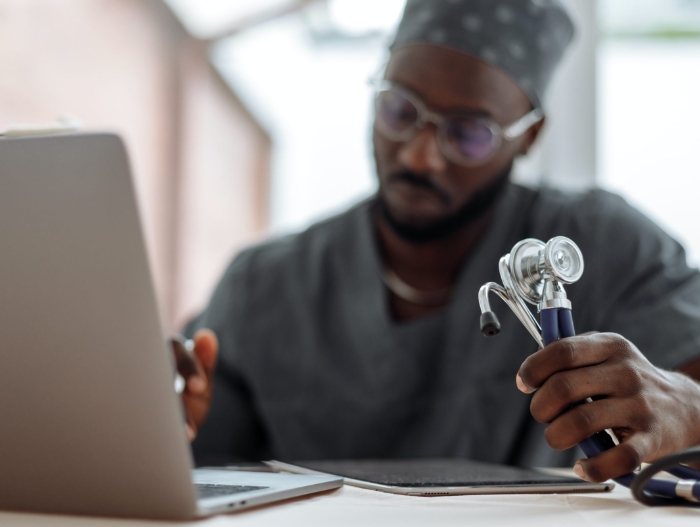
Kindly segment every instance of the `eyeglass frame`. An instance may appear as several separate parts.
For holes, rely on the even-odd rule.
[[[454,149],[445,139],[445,126],[449,118],[460,116],[475,116],[467,112],[452,112],[447,114],[434,111],[415,93],[397,83],[385,80],[371,82],[375,87],[374,99],[375,119],[375,128],[389,140],[400,142],[408,142],[429,124],[434,124],[437,130],[436,138],[441,151],[448,159],[463,166],[479,166],[485,164],[500,149],[504,140],[510,142],[520,137],[532,127],[544,119],[544,113],[538,106],[511,124],[502,126],[491,117],[481,118],[483,123],[491,132],[494,139],[497,143],[490,154],[481,160],[473,160],[462,154],[450,154]],[[408,128],[406,133],[397,132],[382,124],[382,119],[378,117],[378,107],[379,95],[384,91],[392,91],[397,93],[408,100],[417,109],[417,117],[415,123]]]

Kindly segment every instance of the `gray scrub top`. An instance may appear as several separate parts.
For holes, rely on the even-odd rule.
[[[221,344],[212,411],[192,447],[197,458],[278,459],[456,457],[527,466],[562,466],[574,463],[577,451],[557,452],[546,446],[542,429],[529,414],[530,397],[516,390],[515,375],[524,359],[538,349],[533,339],[499,299],[491,302],[504,328],[497,338],[486,338],[480,333],[477,293],[483,283],[499,280],[497,261],[517,242],[531,236],[545,241],[560,234],[574,239],[584,254],[586,268],[582,280],[567,287],[577,332],[612,331],[631,339],[654,365],[672,370],[700,355],[700,272],[687,266],[685,252],[677,242],[619,197],[599,189],[572,195],[544,188],[536,190],[510,184],[498,204],[495,218],[464,264],[450,304],[443,312],[405,323],[395,323],[390,315],[387,292],[380,279],[380,260],[371,220],[371,200],[306,230],[244,251],[232,262],[215,291],[208,307],[187,329],[188,335],[203,327],[214,329]]]

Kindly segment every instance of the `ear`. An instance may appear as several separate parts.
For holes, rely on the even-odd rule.
[[[533,145],[536,141],[545,125],[546,119],[546,115],[543,119],[528,129],[523,135],[521,139],[521,147],[518,154],[523,156],[527,155]]]

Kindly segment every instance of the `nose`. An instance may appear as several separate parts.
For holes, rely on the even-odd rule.
[[[445,170],[447,162],[440,149],[437,138],[437,130],[434,124],[429,124],[418,132],[415,137],[405,143],[398,151],[398,159],[404,166],[417,173],[438,173]]]

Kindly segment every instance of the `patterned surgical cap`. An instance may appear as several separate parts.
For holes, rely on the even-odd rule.
[[[512,77],[528,96],[535,107],[540,107],[543,96],[555,69],[574,35],[574,25],[559,0],[407,0],[406,7],[391,49],[408,44],[422,42],[457,50],[476,57],[500,69]]]

